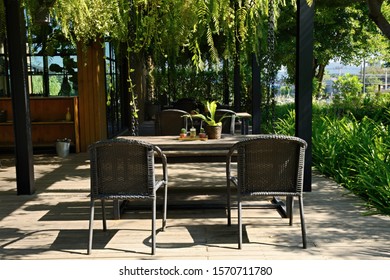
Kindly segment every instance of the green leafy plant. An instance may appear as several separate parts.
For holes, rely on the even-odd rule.
[[[216,116],[217,104],[216,100],[211,102],[207,101],[206,106],[207,110],[207,114],[202,114],[198,112],[196,112],[196,114],[191,115],[189,114],[185,116],[189,117],[192,121],[192,118],[199,118],[205,122],[208,126],[222,126],[222,121],[224,118],[231,117],[226,114],[225,114],[220,118],[217,121]]]
[[[5,37],[6,33],[6,27],[5,10],[4,1],[0,1],[0,41],[3,41]]]
[[[341,104],[313,104],[313,133],[312,140],[313,164],[317,171],[332,178],[341,185],[364,200],[367,208],[366,214],[373,214],[390,215],[390,139],[388,97],[384,94],[373,97],[371,104],[372,108],[368,111],[363,107],[351,107],[349,114],[339,115],[333,108]],[[295,115],[287,106],[278,106],[278,118],[275,124],[276,133],[289,134],[294,134]],[[366,116],[360,117],[364,112]],[[354,117],[358,114],[359,118]]]

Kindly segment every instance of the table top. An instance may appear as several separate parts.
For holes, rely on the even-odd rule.
[[[239,119],[240,118],[248,119],[252,117],[252,115],[246,112],[237,112],[236,115]]]
[[[203,141],[201,140],[179,140],[179,136],[122,136],[118,138],[127,139],[134,139],[151,143],[161,148],[163,151],[168,150],[226,150],[233,146],[236,143],[242,140],[259,136],[257,135],[235,135],[223,134],[221,139],[208,139]]]

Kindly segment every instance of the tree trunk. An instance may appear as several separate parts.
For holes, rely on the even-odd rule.
[[[384,1],[385,0],[367,0],[367,2],[369,10],[369,15],[370,17],[375,23],[387,38],[390,40],[390,24],[384,16],[382,12],[381,13],[381,8]]]
[[[318,67],[319,68],[318,71],[317,75],[318,83],[318,87],[317,92],[320,93],[322,87],[324,74],[325,74],[325,69],[326,65],[323,64],[319,64]]]

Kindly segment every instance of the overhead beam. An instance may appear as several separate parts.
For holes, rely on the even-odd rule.
[[[303,139],[309,144],[306,152],[304,176],[304,191],[311,191],[311,182],[312,174],[311,170],[312,164],[312,82],[313,76],[312,72],[313,56],[313,37],[314,15],[314,0],[310,6],[306,0],[299,0],[297,3],[297,25],[296,60],[295,100],[296,120],[295,129],[297,136]]]
[[[6,21],[10,72],[10,78],[12,101],[15,143],[15,158],[17,193],[19,195],[29,195],[34,193],[34,177],[33,154],[30,113],[28,85],[27,60],[26,57],[26,34],[23,10],[18,0],[5,0]]]

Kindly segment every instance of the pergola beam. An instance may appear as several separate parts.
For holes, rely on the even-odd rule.
[[[15,158],[17,193],[19,195],[29,195],[34,193],[34,177],[33,154],[30,113],[28,85],[27,60],[26,57],[26,33],[23,12],[19,0],[5,0],[6,22],[7,30],[9,61],[11,82],[13,115],[15,142]]]
[[[296,52],[296,69],[295,92],[295,100],[296,122],[295,126],[296,136],[302,138],[309,144],[306,152],[304,176],[304,191],[311,191],[311,184],[312,148],[312,83],[313,75],[312,71],[313,57],[313,37],[314,15],[314,0],[311,6],[307,3],[307,0],[299,0],[297,3],[297,29]]]

